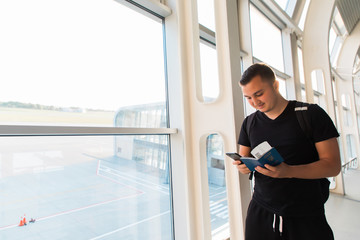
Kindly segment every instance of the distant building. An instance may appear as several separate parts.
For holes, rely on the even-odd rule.
[[[121,159],[132,160],[136,162],[150,167],[148,170],[162,178],[167,184],[169,180],[168,167],[169,157],[168,136],[164,135],[125,135],[121,136],[115,136],[114,149],[114,155]],[[157,103],[131,106],[122,107],[116,112],[114,120],[114,127],[145,128],[166,128],[166,107],[164,102],[161,103]]]
[[[163,135],[131,135],[127,136],[115,136],[114,149],[114,155],[121,159],[132,160],[150,167],[149,169],[158,174],[168,183],[169,178],[168,167],[169,152],[168,143],[168,137]],[[115,115],[114,122],[114,127],[126,127],[157,128],[163,128],[167,127],[166,118],[166,107],[164,102],[160,103],[156,103],[123,107],[118,110]],[[207,139],[207,162],[209,183],[218,186],[225,186],[224,157],[222,138],[216,134],[211,134]]]

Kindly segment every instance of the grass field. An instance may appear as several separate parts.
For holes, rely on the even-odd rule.
[[[57,111],[49,110],[28,109],[22,108],[8,108],[0,107],[0,124],[33,124],[40,125],[38,124],[52,125],[76,125],[113,126],[115,112],[105,111],[98,111],[76,112]]]

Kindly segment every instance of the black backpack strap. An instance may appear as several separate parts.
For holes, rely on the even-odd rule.
[[[255,117],[256,112],[248,116],[246,127],[246,131],[248,135],[249,138],[250,136],[251,125],[253,124],[253,121]]]
[[[246,131],[248,135],[249,138],[250,136],[250,132],[255,116],[256,112],[254,112],[254,113],[248,116],[246,126]],[[249,175],[249,180],[252,180],[253,176],[254,171],[253,173],[252,171]]]
[[[312,129],[308,112],[307,109],[308,111],[309,104],[307,103],[300,102],[296,102],[295,110],[297,119],[302,130],[310,142],[311,140],[312,144],[314,142],[312,136]]]
[[[298,102],[296,102],[295,110],[298,121],[303,131],[310,143],[315,144],[315,143],[312,136],[312,127],[310,121],[310,117],[308,111],[307,111],[310,104],[306,103]],[[319,189],[322,197],[322,201],[324,204],[327,200],[329,196],[329,186],[330,182],[327,178],[317,179],[319,185]]]

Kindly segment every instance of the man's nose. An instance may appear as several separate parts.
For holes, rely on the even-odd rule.
[[[259,101],[257,97],[253,97],[252,100],[254,102],[252,103],[256,105]]]

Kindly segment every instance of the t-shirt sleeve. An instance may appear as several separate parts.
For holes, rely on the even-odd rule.
[[[250,147],[250,142],[248,134],[246,129],[248,118],[249,117],[246,117],[243,122],[242,125],[240,132],[239,138],[238,140],[238,144],[241,145]]]
[[[339,137],[339,134],[332,120],[326,112],[321,107],[316,104],[311,104],[308,109],[310,115],[311,127],[312,125],[313,138],[314,142],[319,142],[330,139],[335,137],[335,138]]]

